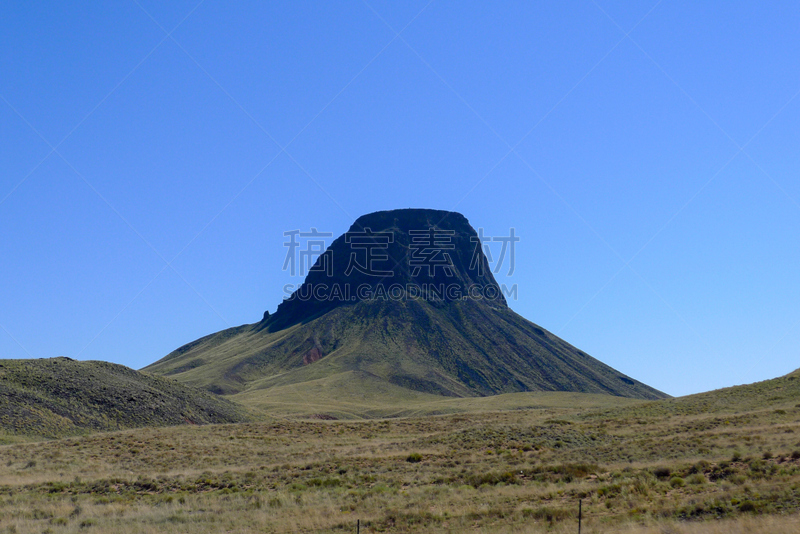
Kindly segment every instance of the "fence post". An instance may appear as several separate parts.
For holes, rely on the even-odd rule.
[[[582,499],[579,499],[579,523],[578,534],[581,534],[582,513]]]
[[[360,534],[360,519],[358,519],[357,522],[357,534]]]

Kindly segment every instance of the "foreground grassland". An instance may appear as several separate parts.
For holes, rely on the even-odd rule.
[[[276,419],[268,422],[144,429],[0,447],[0,532],[34,533],[223,532],[355,532],[356,519],[361,519],[361,532],[577,532],[577,500],[583,499],[583,533],[610,532],[692,534],[800,531],[800,380],[784,379],[685,398],[588,409],[591,401],[575,395],[558,404],[551,395],[543,407],[384,420],[344,421]]]

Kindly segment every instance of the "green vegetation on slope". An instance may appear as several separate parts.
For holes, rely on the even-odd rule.
[[[248,419],[245,410],[233,403],[202,390],[190,387],[170,379],[135,371],[120,365],[94,361],[75,361],[63,357],[49,359],[27,360],[0,360],[0,429],[5,432],[7,439],[11,436],[56,437],[95,431],[104,431],[149,426],[240,422]]]
[[[511,393],[480,397],[448,397],[420,392],[400,387],[361,372],[353,371],[301,383],[276,386],[266,389],[251,389],[229,398],[251,408],[275,416],[302,419],[346,420],[418,417],[433,415],[531,409],[600,409],[640,404],[645,401],[607,395],[564,392],[529,392]]]
[[[364,301],[336,308],[317,318],[274,332],[262,328],[260,323],[243,326],[206,337],[180,348],[144,370],[173,377],[185,383],[223,394],[247,393],[247,397],[255,399],[254,391],[322,380],[348,372],[353,382],[348,387],[368,393],[380,382],[415,392],[444,396],[467,397],[529,391],[566,391],[604,394],[647,399],[664,398],[664,394],[616,371],[521,317],[508,308],[497,308],[472,300],[442,304],[411,300],[407,301]]]
[[[627,407],[620,407],[601,414],[602,417],[652,419],[663,419],[663,417],[734,414],[748,413],[753,414],[761,412],[768,414],[775,411],[783,412],[796,410],[800,405],[800,376],[796,371],[788,375],[747,385],[735,386],[707,392],[654,402],[647,402]]]

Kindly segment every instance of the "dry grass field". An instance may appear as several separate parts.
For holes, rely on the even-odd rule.
[[[800,411],[796,381],[789,377],[750,386],[667,401],[626,403],[618,408],[576,395],[543,394],[540,407],[530,407],[516,397],[506,411],[496,398],[482,408],[472,399],[474,411],[435,416],[351,421],[272,419],[254,423],[141,429],[0,446],[0,532],[32,533],[225,532],[355,532],[358,519],[363,532],[497,532],[502,533],[577,532],[578,500],[583,500],[583,533],[624,532],[640,534],[784,533],[800,531]]]

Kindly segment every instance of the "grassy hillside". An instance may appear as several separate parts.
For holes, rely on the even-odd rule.
[[[360,372],[353,371],[337,374],[321,379],[263,389],[252,389],[230,397],[234,401],[269,415],[305,419],[346,420],[382,418],[417,417],[449,414],[532,409],[567,410],[612,408],[639,404],[645,401],[607,395],[563,392],[533,392],[511,393],[481,397],[447,397],[419,392],[400,387]]]
[[[602,395],[595,398],[628,403],[624,408],[592,407],[587,396],[568,393],[527,394],[542,401],[538,407],[493,412],[488,404],[471,413],[369,421],[281,420],[233,425],[189,426],[118,432],[0,448],[0,491],[4,495],[0,531],[25,533],[196,532],[245,531],[338,533],[353,532],[359,519],[362,533],[576,533],[578,501],[583,500],[583,533],[676,534],[790,534],[800,529],[800,408],[790,404],[796,380],[779,379],[686,398],[644,402]],[[449,399],[455,402],[501,401],[503,396],[481,399]],[[711,407],[710,414],[698,408],[701,404]]]
[[[468,300],[439,305],[423,301],[382,302],[366,301],[339,307],[307,322],[271,333],[259,323],[227,330],[186,345],[144,369],[222,394],[243,394],[241,398],[256,399],[256,392],[313,382],[347,375],[351,381],[343,385],[370,397],[377,387],[443,396],[467,397],[526,391],[569,391],[654,399],[665,395],[609,367],[521,317],[508,308],[498,308]]]
[[[219,398],[205,391],[189,387],[173,380],[135,371],[122,366],[104,362],[86,361],[74,361],[67,358],[34,360],[0,360],[0,427],[8,440],[13,436],[56,437],[94,431],[104,431],[147,426],[160,426],[184,424],[227,423],[248,420],[245,410],[231,402]]]
[[[796,412],[800,406],[800,374],[796,371],[786,376],[746,385],[737,386],[655,402],[646,402],[626,407],[619,407],[601,415],[616,418],[633,417],[651,419],[662,419],[666,417],[709,415],[739,414],[748,413],[752,415],[762,414],[769,420],[771,412]]]

